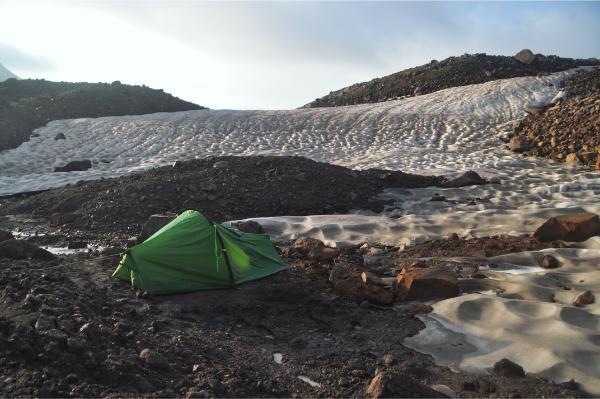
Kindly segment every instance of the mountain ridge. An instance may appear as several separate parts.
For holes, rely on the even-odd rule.
[[[41,79],[10,79],[0,83],[0,151],[18,146],[28,140],[33,130],[43,126],[53,120],[92,117],[115,116],[149,114],[159,112],[171,112],[203,109],[207,108],[185,101],[163,91],[143,86],[126,85],[118,81],[111,83],[88,83],[54,82]]]
[[[493,80],[557,72],[579,66],[600,64],[599,59],[579,59],[563,58],[553,55],[534,54],[529,50],[525,49],[513,56],[488,55],[484,53],[467,54],[457,57],[453,56],[441,61],[433,60],[427,64],[407,69],[365,82],[357,83],[329,93],[301,107],[302,108],[313,108],[375,103],[417,95],[425,94],[452,87],[482,83]]]

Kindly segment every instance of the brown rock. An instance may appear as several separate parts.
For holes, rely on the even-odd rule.
[[[391,373],[380,371],[372,378],[365,395],[370,398],[424,398],[445,397],[438,392],[424,385],[412,378],[409,374],[403,373]]]
[[[523,152],[529,149],[532,145],[530,141],[524,138],[516,136],[515,136],[509,141],[508,146],[512,151],[519,152]]]
[[[600,219],[597,214],[589,213],[567,215],[550,218],[534,232],[533,237],[543,242],[547,242],[556,240],[560,240],[574,242],[580,242],[585,241],[589,238],[600,234]]]
[[[336,264],[332,269],[329,279],[334,289],[337,294],[360,303],[364,301],[383,306],[392,304],[395,298],[395,294],[392,286],[386,286],[379,278],[372,276],[371,279],[366,278],[367,282],[365,283],[362,276],[354,272],[347,266],[343,264]],[[373,284],[372,281],[379,281]]]
[[[403,269],[398,275],[396,279],[396,295],[399,300],[427,300],[435,298],[449,298],[458,296],[459,292],[458,281],[455,274],[447,271],[427,269],[415,269],[411,270]]]
[[[169,367],[167,360],[161,355],[153,351],[148,348],[146,348],[141,351],[139,355],[140,359],[144,360],[147,366],[151,368],[161,369],[165,369]]]
[[[581,162],[577,154],[575,153],[570,153],[566,156],[565,161],[565,163],[575,164],[576,163],[581,163]]]
[[[573,303],[574,306],[578,307],[582,307],[595,302],[595,297],[592,293],[592,292],[588,290],[578,295]]]
[[[456,241],[460,240],[460,239],[457,233],[450,233],[449,235],[448,233],[447,240],[450,241]]]
[[[542,260],[541,264],[541,268],[542,267],[546,269],[552,269],[560,267],[560,262],[554,256],[550,255],[545,255]]]
[[[513,56],[516,60],[524,64],[530,65],[535,59],[535,55],[528,49],[523,49]]]
[[[294,243],[294,248],[299,252],[306,256],[310,259],[320,261],[331,261],[337,255],[337,251],[333,248],[326,247],[322,241],[312,238],[302,237],[297,239]]]

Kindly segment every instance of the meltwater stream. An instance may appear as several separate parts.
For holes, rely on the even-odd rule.
[[[511,131],[512,124],[524,116],[524,107],[530,103],[547,103],[560,92],[559,83],[574,70],[543,77],[523,77],[449,89],[426,95],[382,103],[332,108],[279,111],[250,111],[206,110],[133,116],[55,121],[36,131],[37,136],[13,150],[0,152],[0,195],[45,189],[85,180],[122,175],[182,160],[222,155],[297,155],[358,169],[374,167],[426,174],[449,174],[473,169],[496,184],[450,189],[431,188],[387,191],[381,195],[394,202],[383,214],[285,216],[257,219],[271,234],[288,236],[311,235],[334,246],[371,240],[393,245],[410,244],[455,232],[464,237],[498,234],[528,234],[550,216],[586,211],[600,213],[600,174],[544,160],[528,159],[505,150],[501,138]],[[433,355],[438,362],[482,373],[501,357],[514,357],[528,371],[559,380],[574,378],[592,393],[600,394],[598,381],[600,358],[600,305],[579,309],[570,307],[571,298],[581,289],[594,290],[600,298],[599,260],[600,244],[593,240],[585,250],[555,250],[565,266],[554,272],[570,282],[573,292],[556,294],[552,303],[546,294],[552,290],[552,278],[534,268],[537,255],[526,253],[493,261],[521,268],[519,273],[492,276],[512,297],[489,295],[490,289],[440,302],[425,322],[428,327],[406,345]],[[53,173],[53,168],[82,158],[91,160],[94,167],[84,172]],[[458,339],[465,345],[462,352],[447,346]],[[429,201],[436,192],[449,201]],[[66,140],[54,140],[57,133],[64,133]]]

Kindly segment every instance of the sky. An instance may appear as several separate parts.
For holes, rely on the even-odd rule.
[[[101,1],[54,1],[0,0],[0,63],[22,78],[40,78],[59,81],[120,82],[160,88],[181,98],[215,109],[289,109],[298,107],[337,89],[428,62],[466,53],[481,53],[511,55],[526,47],[538,53],[582,58],[600,57],[600,2],[299,2]]]

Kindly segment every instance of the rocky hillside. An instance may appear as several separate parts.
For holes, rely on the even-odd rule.
[[[522,152],[526,155],[542,156],[569,163],[594,164],[600,169],[600,68],[585,72],[581,72],[566,80],[563,90],[564,95],[560,96],[556,104],[549,104],[544,107],[528,107],[529,114],[519,125],[514,127],[514,134],[508,146],[516,152]]]
[[[533,54],[530,50],[522,50],[513,57],[482,54],[465,54],[459,57],[451,57],[441,61],[433,60],[428,64],[404,70],[381,78],[377,78],[370,81],[356,84],[330,93],[304,106],[303,108],[326,107],[379,102],[410,96],[429,93],[452,87],[481,83],[498,79],[509,78],[561,71],[577,66],[599,64],[598,59],[577,59],[563,58],[552,55]]]
[[[1,64],[0,65],[0,82],[4,81],[11,78],[18,78],[18,77],[5,67]]]
[[[180,99],[162,91],[142,86],[125,85],[117,81],[111,84],[101,83],[80,83],[54,82],[43,80],[23,80],[10,79],[0,83],[0,151],[15,147],[28,140],[32,130],[45,125],[51,120],[90,117],[130,115],[202,109],[203,107]]]

